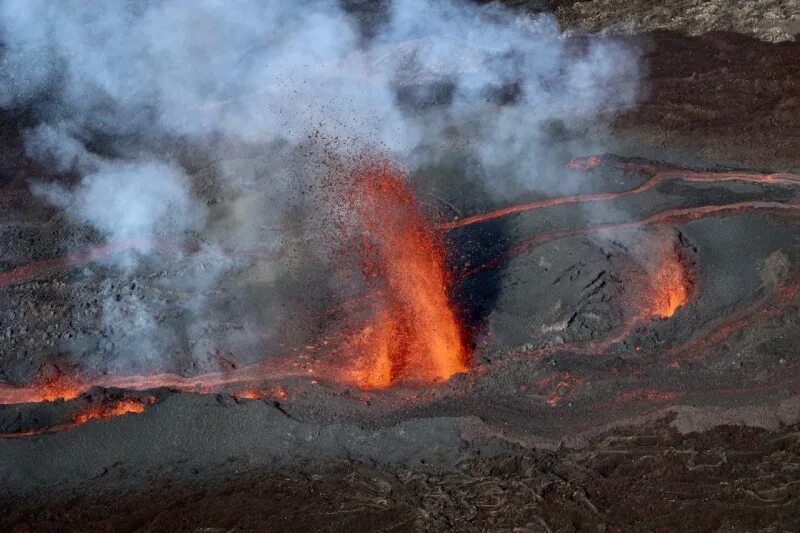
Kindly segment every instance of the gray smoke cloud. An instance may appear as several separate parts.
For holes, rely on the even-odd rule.
[[[91,224],[109,241],[120,241],[156,235],[161,227],[178,234],[201,226],[204,219],[204,212],[190,193],[188,180],[182,169],[174,165],[160,162],[147,161],[142,163],[130,162],[115,162],[100,170],[85,175],[77,189],[68,192],[57,186],[36,188],[54,204],[65,210],[74,219]],[[142,241],[142,246],[147,246],[148,242]]]
[[[55,5],[45,0],[5,0],[0,7],[0,35],[4,48],[0,104],[10,106],[46,93],[56,102],[42,119],[80,139],[98,135],[141,135],[149,139],[178,138],[203,142],[221,138],[240,143],[265,143],[278,139],[298,143],[312,130],[376,145],[401,154],[426,141],[434,129],[480,117],[482,157],[487,163],[514,158],[536,146],[537,125],[547,120],[583,118],[632,103],[636,86],[608,83],[635,74],[636,63],[628,50],[605,42],[591,42],[583,53],[571,53],[550,16],[529,17],[494,6],[482,8],[461,1],[395,0],[388,5],[389,17],[368,42],[361,38],[354,20],[333,0],[295,2],[242,0],[227,2],[204,0],[188,4],[174,0],[135,2],[116,0],[99,4],[81,0],[66,0]],[[451,84],[451,99],[440,119],[406,113],[397,102],[397,87],[418,87],[420,91],[437,82]],[[515,104],[487,115],[487,93],[511,84],[520,95]]]
[[[303,188],[314,182],[313,166],[303,163],[307,152],[318,148],[314,139],[341,139],[333,148],[346,156],[377,147],[412,169],[440,163],[442,149],[457,145],[473,162],[465,177],[481,181],[487,193],[503,200],[523,192],[573,192],[578,185],[567,178],[549,142],[554,127],[603,122],[600,118],[635,101],[637,62],[632,51],[611,42],[589,40],[577,46],[562,37],[552,16],[530,16],[495,5],[479,6],[459,0],[395,0],[386,3],[385,14],[364,20],[332,0],[287,1],[283,0],[105,0],[3,0],[0,4],[0,40],[2,47],[0,107],[32,109],[40,125],[27,132],[26,152],[54,171],[79,177],[77,185],[34,184],[34,190],[77,223],[90,226],[106,241],[162,238],[199,240],[209,257],[255,246],[274,251],[296,235],[283,227]],[[213,292],[233,264],[230,260],[198,276],[182,274],[180,287],[193,294]],[[211,342],[198,333],[207,322],[205,298],[186,304],[192,317],[185,333],[205,349]],[[137,304],[137,322],[154,336],[167,327],[156,310]],[[267,285],[280,274],[270,271],[261,277]],[[118,312],[106,312],[114,324],[123,320]],[[131,269],[130,260],[114,266],[127,273]],[[144,245],[137,251],[145,257],[153,250]]]

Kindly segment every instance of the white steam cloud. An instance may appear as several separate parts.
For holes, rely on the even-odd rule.
[[[27,134],[27,153],[54,171],[79,177],[77,186],[37,185],[35,190],[79,224],[89,224],[106,240],[201,235],[209,247],[239,248],[258,243],[277,247],[276,229],[293,194],[313,180],[298,162],[310,138],[345,139],[336,149],[356,152],[378,146],[412,167],[437,162],[439,146],[455,134],[475,161],[488,192],[504,196],[526,191],[569,190],[546,143],[552,123],[592,123],[597,117],[633,103],[637,63],[631,52],[605,40],[571,44],[561,36],[552,16],[530,16],[494,5],[480,6],[460,0],[391,0],[380,17],[349,12],[336,0],[105,0],[1,0],[0,5],[0,40],[2,47],[0,98],[1,107],[31,109],[39,124]],[[196,291],[207,291],[220,277],[199,275]],[[192,316],[204,315],[194,303]],[[143,320],[155,329],[160,321]]]
[[[438,82],[453,85],[445,120],[489,119],[482,142],[494,162],[498,150],[509,147],[508,158],[518,154],[542,121],[586,116],[632,103],[635,87],[608,82],[633,75],[636,64],[629,53],[619,46],[602,42],[590,43],[584,52],[570,52],[550,16],[529,17],[493,6],[484,9],[462,1],[395,0],[388,5],[388,17],[371,40],[360,37],[356,21],[333,0],[286,2],[282,0],[200,0],[190,3],[174,0],[92,2],[87,0],[4,0],[0,6],[0,37],[4,46],[0,104],[9,106],[45,95],[54,102],[41,119],[84,140],[94,135],[142,135],[151,140],[165,137],[205,141],[222,138],[237,142],[264,143],[278,139],[299,142],[312,130],[381,146],[402,153],[429,139],[431,123],[398,107],[397,88],[416,87],[421,91]],[[512,85],[519,96],[516,102],[491,118],[485,112],[488,92]]]
[[[190,229],[198,227],[204,218],[203,210],[198,207],[189,190],[189,184],[185,173],[177,166],[156,162],[133,163],[125,162],[111,165],[105,169],[85,175],[80,185],[72,193],[53,194],[59,190],[51,187],[42,189],[42,193],[50,197],[53,203],[63,208],[74,218],[90,224],[110,241],[118,241],[156,234],[160,228],[179,234]],[[68,198],[70,203],[63,202]]]

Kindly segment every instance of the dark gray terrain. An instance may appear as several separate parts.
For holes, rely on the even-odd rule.
[[[19,531],[106,530],[286,530],[731,531],[788,531],[800,529],[800,358],[800,202],[800,69],[800,43],[769,43],[737,34],[713,33],[696,36],[657,32],[622,38],[640,48],[646,65],[640,75],[647,96],[614,119],[611,130],[554,128],[549,139],[575,195],[626,193],[595,201],[570,202],[457,226],[457,220],[548,198],[536,193],[489,195],[468,174],[459,138],[444,144],[440,166],[421,167],[411,179],[433,225],[440,224],[453,278],[452,297],[469,332],[470,370],[436,386],[401,386],[367,392],[308,369],[331,355],[313,345],[339,325],[341,311],[331,311],[328,273],[286,215],[281,246],[263,247],[274,227],[255,229],[251,247],[208,250],[201,235],[184,243],[155,242],[156,252],[139,258],[124,242],[108,249],[92,228],[78,224],[31,192],[32,179],[70,184],[72,179],[26,157],[21,136],[34,119],[27,108],[0,114],[0,397],[77,375],[87,377],[72,399],[0,404],[0,529]],[[191,148],[171,147],[181,158],[215,221],[240,208],[214,180],[214,162],[196,161]],[[662,254],[682,273],[686,299],[670,316],[654,316]],[[125,400],[134,401],[143,411],[75,425],[75,413]],[[172,384],[160,377],[152,386],[120,386],[116,378],[164,374],[181,376]],[[239,377],[250,368],[270,369],[254,379],[259,397],[245,397]],[[569,161],[586,156],[599,137],[610,153],[585,168]],[[232,377],[213,391],[185,384],[210,375]],[[640,192],[628,194],[663,172],[671,176]]]

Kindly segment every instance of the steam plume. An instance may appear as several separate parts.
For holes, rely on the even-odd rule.
[[[288,2],[284,0],[162,0],[93,2],[89,0],[3,0],[0,4],[0,40],[3,44],[0,85],[0,106],[29,109],[39,125],[27,133],[27,152],[54,172],[72,174],[81,180],[74,186],[34,183],[34,190],[78,224],[91,226],[104,239],[198,239],[209,253],[259,246],[273,251],[294,236],[278,230],[315,176],[307,163],[309,151],[320,150],[316,139],[339,139],[325,148],[348,156],[377,146],[412,169],[440,161],[442,144],[458,145],[469,157],[468,179],[480,179],[488,192],[503,197],[526,191],[559,192],[576,188],[559,171],[561,164],[549,143],[552,128],[593,121],[634,101],[637,63],[632,53],[617,44],[591,40],[580,47],[563,39],[552,17],[526,15],[494,5],[480,7],[460,0],[392,0],[378,16],[348,12],[335,0]],[[188,334],[194,345],[225,344],[225,336],[210,340],[197,332],[210,318],[203,299],[186,304],[190,318],[180,335],[153,317],[158,311],[140,302],[134,307],[148,318],[137,321],[166,342]],[[205,293],[218,285],[227,263],[213,274],[181,276],[180,285],[193,294]],[[110,300],[104,313],[116,324],[122,319]],[[261,280],[268,285],[279,274],[272,272]],[[138,251],[146,257],[153,249],[144,245]],[[116,266],[129,273],[130,261]]]

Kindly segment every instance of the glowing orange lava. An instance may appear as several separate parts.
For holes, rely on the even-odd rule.
[[[267,398],[280,399],[285,399],[287,396],[286,390],[279,386],[268,390],[263,390],[259,388],[247,388],[243,390],[235,392],[232,394],[236,399],[243,400],[259,400]]]
[[[234,393],[233,396],[238,399],[253,400],[257,400],[261,399],[265,396],[261,391],[253,389],[247,389]]]
[[[71,400],[78,397],[85,389],[84,385],[77,376],[64,373],[61,369],[55,366],[51,366],[41,369],[38,377],[34,383],[32,383],[32,388],[36,390],[39,401]]]
[[[353,181],[349,198],[361,232],[358,248],[362,259],[364,275],[372,293],[373,320],[349,343],[359,354],[356,368],[350,374],[358,386],[367,389],[384,388],[398,381],[423,382],[438,382],[467,370],[467,352],[458,321],[448,299],[449,276],[439,235],[430,227],[419,205],[400,172],[386,163],[376,163],[359,169]]]
[[[144,404],[140,401],[136,399],[125,399],[107,403],[102,403],[92,404],[77,413],[73,417],[73,422],[77,425],[85,423],[91,420],[105,420],[122,415],[134,413],[139,414],[144,412],[145,408]]]
[[[442,223],[438,226],[445,231],[494,220],[516,214],[564,205],[614,201],[622,197],[640,194],[654,188],[667,181],[681,181],[689,183],[711,183],[736,182],[795,187],[800,186],[800,175],[788,173],[758,174],[743,172],[701,172],[616,159],[618,168],[649,173],[653,175],[635,188],[614,192],[605,192],[548,198],[510,206]],[[572,170],[587,171],[595,168],[607,162],[602,156],[590,156],[585,158],[575,159],[568,163],[567,167]]]
[[[539,380],[539,384],[547,386],[555,382],[555,385],[549,393],[546,400],[546,404],[552,407],[560,405],[566,401],[570,401],[577,389],[585,380],[574,376],[568,372],[561,372],[560,377],[556,376],[551,376],[542,380]]]
[[[129,414],[139,414],[145,411],[145,401],[150,405],[154,404],[156,399],[150,395],[144,401],[130,398],[113,401],[109,401],[88,405],[74,414],[71,423],[58,424],[53,426],[35,429],[29,429],[8,433],[0,433],[0,438],[12,438],[27,437],[54,433],[71,430],[91,420],[107,420],[112,418]]]
[[[689,296],[689,277],[686,269],[676,249],[668,241],[661,244],[661,252],[651,276],[652,293],[649,311],[652,317],[667,318],[673,316],[677,309],[686,304]]]
[[[78,378],[62,374],[53,382],[40,378],[28,385],[18,386],[0,383],[0,405],[20,403],[35,403],[60,399],[73,399],[94,387],[144,391],[165,387],[191,393],[205,393],[220,392],[232,389],[244,389],[260,387],[264,382],[295,377],[311,377],[319,373],[329,375],[335,372],[322,363],[319,370],[308,366],[301,361],[269,358],[261,362],[222,372],[214,372],[188,377],[172,373],[119,376],[104,375],[93,378]]]

